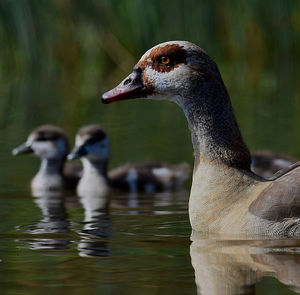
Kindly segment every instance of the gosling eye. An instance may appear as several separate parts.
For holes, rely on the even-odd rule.
[[[160,63],[164,65],[168,65],[167,66],[171,65],[171,61],[170,57],[166,56],[162,56],[161,58],[160,56]]]

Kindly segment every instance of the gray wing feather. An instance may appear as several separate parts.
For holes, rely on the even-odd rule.
[[[298,162],[293,165],[274,175],[274,180],[270,184],[257,198],[249,207],[249,211],[253,214],[267,220],[277,222],[287,218],[300,218],[300,162]]]

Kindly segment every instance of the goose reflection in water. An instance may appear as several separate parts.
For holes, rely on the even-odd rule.
[[[83,228],[80,232],[80,240],[78,244],[78,248],[79,256],[86,257],[106,257],[111,255],[111,247],[109,241],[112,235],[111,228],[111,224],[109,212],[109,197],[107,193],[102,191],[96,190],[87,190],[81,193],[78,190],[79,200],[84,209],[84,217]]]
[[[59,238],[59,234],[65,234],[70,232],[70,226],[65,206],[65,199],[60,192],[56,191],[44,191],[42,194],[40,190],[37,192],[32,191],[34,196],[33,199],[34,203],[41,209],[42,215],[42,219],[38,222],[29,228],[27,232],[33,235],[40,235],[44,237],[35,238],[28,240],[30,249],[38,250],[42,249],[59,250],[69,249],[70,240],[63,238]],[[51,238],[47,234],[55,235],[55,237]]]
[[[182,213],[181,209],[185,212],[186,209],[180,208],[177,212],[165,210],[165,209],[173,204],[178,204],[181,200],[185,207],[187,196],[187,192],[183,190],[176,193],[172,193],[168,192],[151,194],[147,193],[143,194],[131,193],[127,194],[123,193],[106,194],[98,190],[86,190],[84,194],[80,194],[78,190],[79,199],[84,209],[84,224],[83,229],[79,232],[80,236],[80,241],[78,245],[78,251],[80,256],[84,256],[93,257],[93,256],[102,257],[111,256],[111,245],[110,241],[112,237],[111,223],[109,209],[111,207],[118,210],[118,215],[145,215],[174,214]]]
[[[256,289],[255,285],[267,276],[274,277],[296,293],[300,293],[300,240],[261,240],[257,241],[229,240],[217,240],[212,238],[207,239],[198,233],[192,233],[192,243],[190,249],[191,260],[195,271],[195,277],[198,294],[204,295],[235,294],[256,294]]]
[[[111,207],[118,210],[117,214],[122,215],[165,215],[182,213],[186,213],[186,204],[188,197],[188,192],[183,189],[176,192],[171,192],[145,193],[137,193],[133,192],[127,193],[115,193],[111,198]],[[174,209],[173,204],[176,208],[176,210]],[[177,205],[183,205],[180,207]]]

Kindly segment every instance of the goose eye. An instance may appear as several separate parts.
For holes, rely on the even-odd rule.
[[[161,57],[161,63],[165,65],[168,65],[170,62],[170,58],[166,56],[162,56],[164,57]]]

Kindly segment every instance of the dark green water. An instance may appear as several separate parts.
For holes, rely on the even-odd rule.
[[[243,134],[251,150],[267,149],[300,158],[300,106],[299,65],[300,6],[299,1],[197,1],[138,0],[88,1],[3,0],[0,4],[0,203],[0,294],[7,294],[171,294],[197,294],[196,280],[203,294],[239,293],[242,285],[252,285],[246,291],[250,294],[294,294],[291,289],[299,288],[299,241],[221,241],[217,244],[206,237],[201,237],[191,244],[187,210],[188,194],[135,196],[111,195],[108,207],[103,208],[104,200],[99,200],[100,214],[85,222],[91,212],[87,211],[88,204],[82,204],[76,195],[33,199],[29,190],[30,180],[38,168],[39,161],[32,157],[11,158],[11,149],[23,142],[32,128],[45,123],[57,124],[65,129],[72,143],[76,131],[80,126],[91,123],[100,123],[109,133],[111,140],[111,167],[130,161],[153,160],[175,163],[184,161],[192,164],[193,160],[189,131],[182,111],[172,103],[156,101],[131,101],[105,106],[100,103],[100,94],[114,86],[130,72],[134,64],[147,49],[158,43],[168,40],[189,40],[204,48],[217,62],[232,99]],[[215,289],[204,289],[214,285]]]
[[[300,240],[259,241],[221,240],[214,237],[194,237],[191,245],[190,238],[190,229],[187,210],[188,193],[145,195],[114,195],[107,199],[79,199],[75,196],[46,196],[35,198],[23,192],[1,193],[0,274],[1,294],[171,294],[196,294],[197,287],[200,294],[294,294],[290,289],[300,290],[299,273],[299,258]]]

